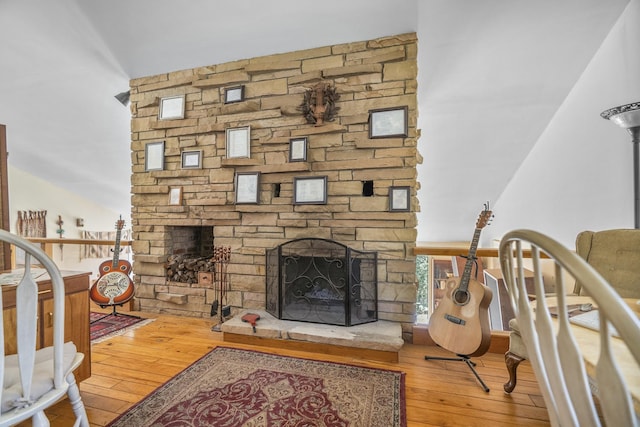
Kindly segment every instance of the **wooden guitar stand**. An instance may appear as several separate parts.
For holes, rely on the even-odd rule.
[[[425,360],[435,360],[454,361],[458,361],[465,362],[479,382],[485,392],[489,392],[490,390],[488,386],[484,382],[479,375],[475,369],[476,363],[470,360],[469,356],[457,354],[458,357],[445,357],[429,356],[425,356]]]

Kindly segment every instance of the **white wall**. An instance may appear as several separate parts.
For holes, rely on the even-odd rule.
[[[492,225],[483,230],[481,245],[487,246],[511,229],[520,228],[535,229],[551,236],[570,247],[574,247],[576,234],[585,229],[633,228],[633,155],[630,133],[599,116],[606,109],[640,100],[640,0],[632,0],[611,31],[533,148],[494,205],[495,218]]]
[[[64,238],[80,238],[80,230],[95,231],[115,231],[116,222],[121,214],[125,222],[125,229],[130,228],[130,212],[115,212],[98,205],[73,193],[58,187],[9,165],[8,170],[10,222],[10,230],[15,233],[17,229],[17,211],[36,211],[47,210],[47,238],[58,238],[56,220],[60,214],[63,220]],[[65,245],[61,254],[59,246],[55,244],[53,258],[60,269],[68,270],[87,271],[92,272],[92,278],[97,278],[99,264],[106,259],[86,259],[80,260],[80,245]],[[76,227],[76,218],[84,218],[84,228]],[[121,259],[130,259],[130,255],[122,254]]]

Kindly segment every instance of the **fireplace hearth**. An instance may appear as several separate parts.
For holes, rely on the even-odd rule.
[[[335,241],[316,238],[305,238],[289,241],[266,251],[266,311],[279,319],[344,326],[349,326],[378,321],[377,298],[377,252],[365,252],[352,249]]]

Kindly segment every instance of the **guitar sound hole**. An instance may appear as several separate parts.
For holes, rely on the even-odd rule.
[[[468,303],[470,297],[469,296],[469,292],[467,291],[463,291],[458,289],[453,293],[452,298],[455,304],[459,305],[463,305],[467,303]]]
[[[102,270],[105,272],[109,271],[109,267],[108,266],[104,266]]]
[[[123,271],[124,271],[128,268],[127,267],[123,265],[119,268]]]

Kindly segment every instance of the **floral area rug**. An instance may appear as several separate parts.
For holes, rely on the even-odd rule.
[[[138,318],[117,314],[118,315],[96,312],[90,312],[90,335],[91,343],[98,343],[114,336],[122,334],[130,330],[135,327],[139,327],[151,322],[156,319],[150,319]]]
[[[284,426],[325,427],[406,427],[406,415],[404,393],[404,373],[400,372],[289,357],[224,347],[217,347],[180,373],[112,422],[108,427],[165,427],[169,426],[264,427]]]

